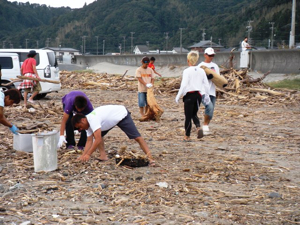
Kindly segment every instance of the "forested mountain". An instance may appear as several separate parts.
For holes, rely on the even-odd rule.
[[[140,44],[144,45],[148,44],[151,49],[171,49],[180,45],[180,28],[182,28],[182,43],[185,48],[202,40],[205,31],[205,39],[218,43],[226,47],[238,46],[243,37],[248,35],[247,26],[251,25],[252,29],[250,33],[252,44],[267,47],[271,36],[271,26],[270,22],[274,22],[274,47],[278,44],[288,44],[291,19],[292,0],[168,0],[98,0],[80,9],[60,8],[52,8],[45,5],[40,6],[36,4],[9,2],[5,0],[0,0],[0,45],[17,47],[22,46],[24,49],[26,42],[29,48],[42,47],[46,45],[57,47],[58,46],[82,49],[85,45],[85,52],[96,53],[98,39],[98,50],[102,53],[103,41],[105,39],[105,51],[118,52],[121,44],[123,53],[125,44],[126,52],[130,52],[131,47]],[[296,27],[296,42],[300,42],[299,30],[299,23]],[[300,13],[296,17],[296,21],[300,21]],[[298,1],[296,9],[300,9],[300,2]]]

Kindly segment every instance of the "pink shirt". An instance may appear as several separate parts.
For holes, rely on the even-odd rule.
[[[33,65],[36,66],[36,60],[33,58],[29,58],[25,60],[22,65],[23,74],[29,73],[33,73],[34,75]]]

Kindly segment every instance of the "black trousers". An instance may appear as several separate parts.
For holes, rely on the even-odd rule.
[[[75,146],[76,144],[74,134],[74,129],[72,125],[71,120],[73,116],[73,113],[71,113],[70,112],[69,117],[66,123],[66,139],[68,147],[70,145],[71,145]],[[77,146],[82,146],[84,147],[86,143],[87,137],[86,131],[84,130],[82,130],[80,136],[79,142],[78,142]]]
[[[183,98],[184,105],[185,121],[185,134],[186,136],[190,136],[192,125],[192,119],[196,127],[200,127],[200,121],[197,115],[201,102],[202,98],[201,94],[197,91],[195,92],[188,92]]]

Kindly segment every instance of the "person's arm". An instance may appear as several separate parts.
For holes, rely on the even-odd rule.
[[[180,88],[176,97],[175,101],[178,103],[179,99],[183,93],[188,83],[188,79],[187,74],[186,76],[183,72],[182,80],[181,83]]]
[[[0,105],[0,123],[4,125],[5,126],[9,127],[10,128],[13,126],[6,118],[4,115],[4,107],[1,107]]]
[[[93,153],[99,146],[105,146],[103,145],[102,145],[103,139],[101,135],[101,129],[97,129],[93,134],[94,135],[89,136],[87,139],[86,145],[83,154],[77,159],[79,160],[83,162],[84,162],[88,161]],[[100,151],[105,149],[99,149]],[[93,142],[93,138],[94,136],[94,140]]]
[[[162,75],[155,71],[157,70],[153,69],[154,73],[160,76],[161,78],[162,76]]]
[[[64,136],[64,133],[67,121],[69,117],[69,114],[68,114],[64,112],[63,117],[61,123],[60,132],[60,136]]]
[[[144,85],[145,87],[147,83],[141,78],[143,77],[137,77],[138,81]]]
[[[34,64],[32,65],[33,69],[35,75],[36,73],[36,77],[40,80],[42,79],[40,78],[38,73],[36,69],[36,66]]]

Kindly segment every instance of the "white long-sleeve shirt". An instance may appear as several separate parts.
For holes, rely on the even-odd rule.
[[[202,62],[198,65],[199,67],[203,65],[213,70],[218,74],[220,74],[220,70],[218,65],[215,63],[212,62],[208,63]],[[216,96],[216,89],[215,84],[211,81],[213,80],[208,80],[209,86],[209,95],[217,97]]]
[[[177,95],[176,99],[179,99],[181,96],[185,96],[187,92],[196,91],[198,91],[202,94],[200,95],[209,94],[209,85],[208,80],[206,74],[204,70],[198,66],[191,66],[189,67],[183,71],[182,79],[180,88]]]

